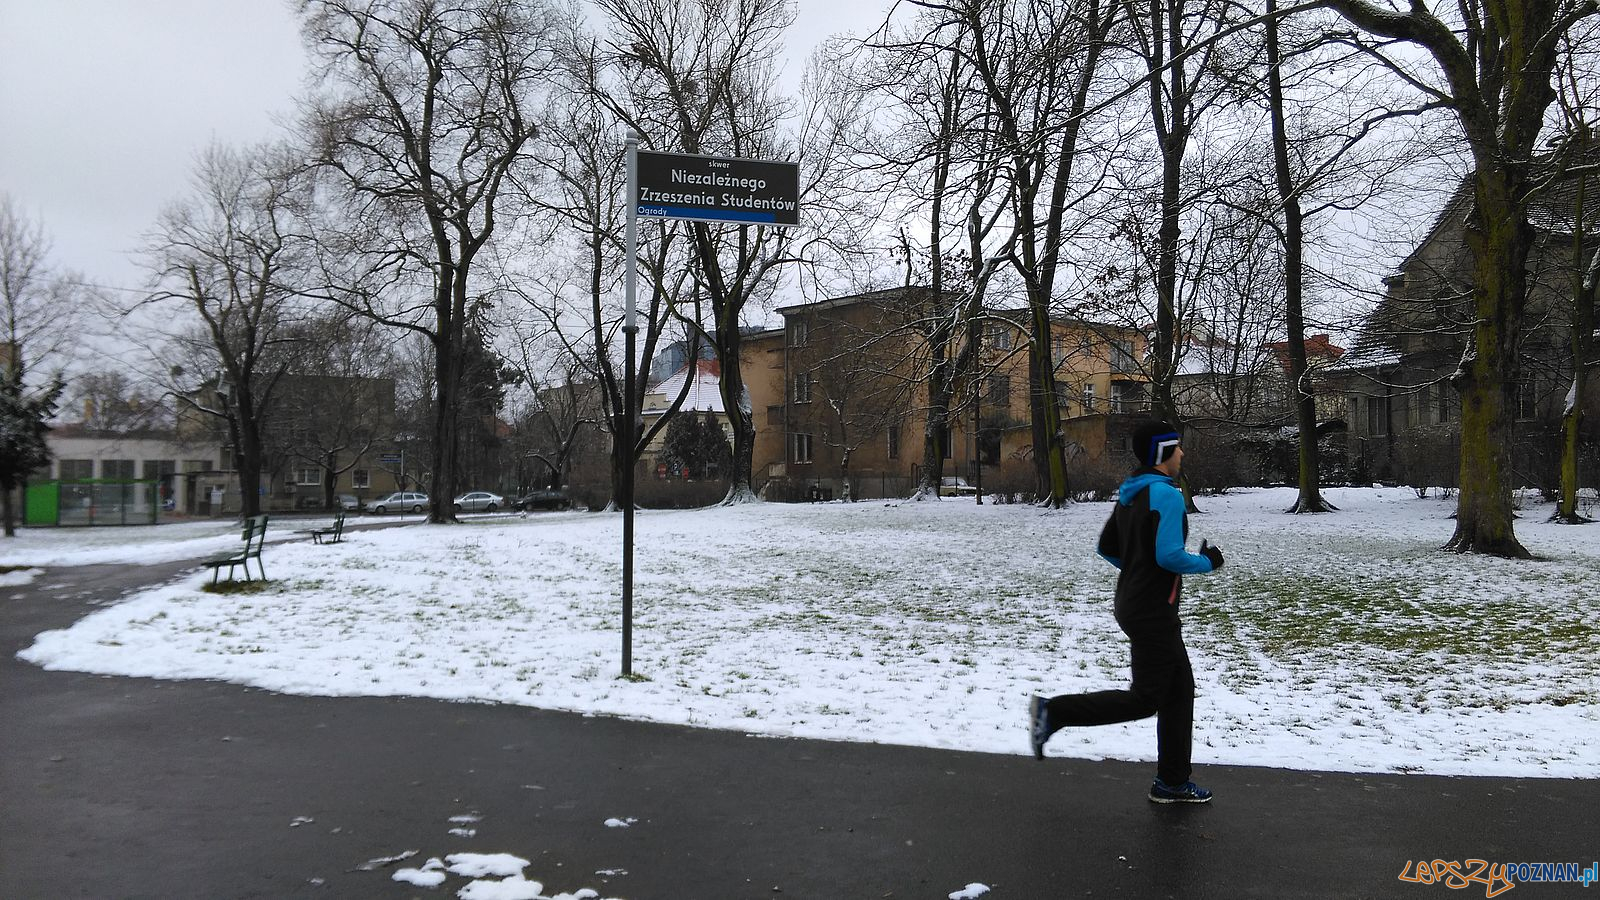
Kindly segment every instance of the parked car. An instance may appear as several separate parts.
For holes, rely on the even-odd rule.
[[[468,492],[458,497],[453,501],[456,512],[494,512],[505,504],[505,497],[484,491]]]
[[[428,494],[412,492],[396,492],[382,498],[369,502],[366,508],[372,513],[381,515],[390,511],[419,513],[427,509],[429,502]]]
[[[961,496],[975,496],[978,490],[966,481],[964,477],[958,476],[943,476],[938,494],[942,497]]]
[[[337,508],[347,512],[352,512],[360,510],[362,504],[358,498],[354,495],[348,494],[338,494],[335,498]]]
[[[566,492],[560,489],[536,489],[513,500],[515,509],[529,511],[536,509],[548,509],[555,510],[566,509],[570,507],[570,500]]]

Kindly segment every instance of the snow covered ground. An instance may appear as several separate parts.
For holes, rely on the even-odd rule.
[[[285,692],[327,695],[409,695],[518,704],[759,733],[1025,754],[1027,695],[1097,690],[1127,683],[1126,645],[1109,612],[1115,572],[1091,552],[1109,504],[1080,504],[1062,511],[948,500],[939,503],[775,504],[637,515],[635,681],[620,680],[620,516],[569,512],[354,533],[342,544],[284,543],[266,551],[272,582],[263,594],[214,595],[199,590],[208,572],[136,594],[65,629],[44,634],[21,657],[46,667],[110,674],[223,679]],[[1541,560],[1521,562],[1444,553],[1454,503],[1403,489],[1332,489],[1339,514],[1282,516],[1294,492],[1273,488],[1202,499],[1190,533],[1223,546],[1228,567],[1186,580],[1186,635],[1198,681],[1196,760],[1313,769],[1575,777],[1600,777],[1600,553],[1600,528],[1547,525],[1548,507],[1529,506],[1517,534]],[[1154,721],[1060,732],[1048,752],[1083,758],[1154,759]],[[0,564],[56,565],[116,558],[117,546],[74,547],[82,532],[59,532],[53,557],[7,547]],[[238,541],[229,530],[167,542],[167,552]],[[94,542],[138,537],[131,529],[106,529]],[[132,541],[120,553],[146,559],[150,545]]]
[[[206,519],[190,521],[177,521],[156,525],[19,529],[15,538],[0,540],[0,566],[69,566],[109,563],[150,565],[235,551],[240,543],[240,525],[232,519]],[[317,518],[270,519],[267,543],[297,539],[296,530],[331,526],[332,516]],[[372,522],[422,521],[425,516],[351,516],[346,519],[350,525]]]

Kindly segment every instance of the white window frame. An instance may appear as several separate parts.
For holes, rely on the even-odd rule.
[[[323,471],[321,467],[297,467],[294,473],[295,479],[295,483],[300,486],[321,486]],[[313,477],[307,478],[309,472]]]
[[[370,487],[370,469],[361,468],[352,470],[352,489],[366,489]]]
[[[791,462],[795,464],[811,464],[814,460],[813,454],[814,448],[813,436],[809,433],[797,433],[790,434],[790,452]]]
[[[812,386],[814,382],[809,372],[795,374],[793,386],[793,402],[797,404],[812,403]]]
[[[788,327],[788,342],[790,347],[802,347],[807,346],[809,337],[809,329],[807,320],[800,317],[790,319]]]

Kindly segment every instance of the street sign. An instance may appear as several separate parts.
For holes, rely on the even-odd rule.
[[[399,454],[383,454],[379,456],[379,462],[382,464],[398,464],[402,462],[402,456]]]
[[[638,217],[679,219],[705,222],[765,225],[781,227],[798,225],[799,163],[657,152],[637,150],[637,194],[635,208]]]

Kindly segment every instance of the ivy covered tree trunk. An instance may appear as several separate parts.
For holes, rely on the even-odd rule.
[[[1515,536],[1511,489],[1512,396],[1518,365],[1518,347],[1526,294],[1526,267],[1534,233],[1518,203],[1527,188],[1514,168],[1507,166],[1492,170],[1479,169],[1475,184],[1476,201],[1467,223],[1466,237],[1474,257],[1475,280],[1474,302],[1477,319],[1471,345],[1452,379],[1461,395],[1461,451],[1456,529],[1445,548],[1516,558],[1531,557]]]

